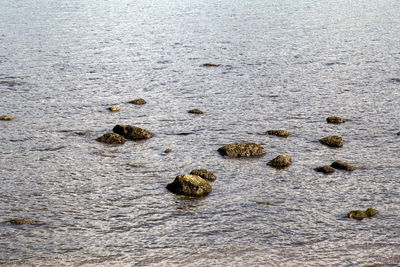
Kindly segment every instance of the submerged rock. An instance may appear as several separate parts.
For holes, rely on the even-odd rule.
[[[354,171],[356,168],[353,166],[344,162],[338,161],[336,161],[332,163],[331,166],[332,167],[336,169],[344,170],[349,171]]]
[[[140,98],[139,99],[135,99],[131,101],[129,101],[129,103],[137,105],[143,105],[147,103],[144,99]]]
[[[270,130],[266,132],[270,135],[274,135],[280,137],[287,137],[293,134],[292,133],[292,132],[285,130],[279,129],[281,130]]]
[[[195,114],[204,114],[204,112],[198,109],[191,109],[193,110],[189,110],[188,113]]]
[[[330,136],[323,138],[319,140],[322,144],[332,147],[342,147],[344,143],[344,141],[342,137],[338,136]]]
[[[1,117],[0,115],[0,120],[7,120],[7,121],[15,119],[14,118],[14,117],[10,115],[2,115]]]
[[[102,136],[97,138],[96,141],[105,143],[110,144],[123,144],[126,142],[126,138],[120,135],[121,134],[113,133],[107,133]]]
[[[288,155],[280,155],[275,158],[267,163],[267,165],[268,165],[275,168],[283,168],[287,167],[292,164],[292,161],[290,156]]]
[[[215,181],[216,179],[216,174],[214,172],[210,172],[205,169],[195,169],[190,172],[191,175],[195,175],[199,176],[204,179],[207,180],[211,181]]]
[[[337,116],[331,116],[327,118],[327,122],[333,124],[340,124],[346,122],[346,120]]]
[[[361,220],[368,217],[369,218],[373,217],[374,216],[379,213],[376,209],[370,208],[369,207],[366,211],[360,210],[356,210],[350,211],[347,215],[347,217],[352,219]]]
[[[114,106],[112,106],[107,109],[113,112],[119,112],[120,110],[120,108],[116,106],[112,105]]]
[[[170,191],[176,194],[181,195],[196,197],[200,197],[208,195],[212,190],[211,185],[204,179],[196,175],[178,175],[172,183],[168,184],[166,188]]]
[[[233,143],[219,148],[218,151],[221,155],[231,157],[252,157],[261,156],[267,153],[265,152],[264,148],[260,144],[254,143]]]
[[[127,139],[134,140],[139,140],[153,138],[154,134],[144,129],[137,127],[129,125],[117,125],[113,128],[113,132],[114,132],[121,135]]]
[[[334,168],[330,166],[321,166],[314,169],[314,170],[318,172],[321,172],[327,174],[335,172],[335,168]]]
[[[25,219],[12,219],[8,221],[10,223],[14,225],[21,225],[28,224],[32,225],[39,224],[40,222],[35,220]]]

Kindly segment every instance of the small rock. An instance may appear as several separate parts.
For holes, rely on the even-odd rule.
[[[340,124],[346,122],[346,120],[342,118],[335,116],[331,116],[326,119],[327,121],[327,123],[336,124]]]
[[[270,130],[266,132],[270,135],[274,135],[280,137],[287,137],[293,134],[292,133],[292,132],[285,130],[281,130],[282,129],[278,130]]]
[[[400,78],[392,78],[391,80],[396,82],[400,82]]]
[[[322,144],[332,147],[342,147],[344,143],[344,141],[342,137],[338,136],[330,136],[323,138],[319,140]]]
[[[109,107],[108,109],[113,112],[119,112],[120,110],[120,108],[116,106],[112,105],[114,106]]]
[[[206,63],[202,65],[205,67],[219,67],[220,65],[220,64]]]
[[[400,131],[396,134],[400,136]]]
[[[96,139],[96,141],[105,143],[110,144],[124,144],[126,141],[125,137],[121,136],[120,134],[114,133],[107,133],[102,136]]]
[[[350,211],[347,215],[347,217],[350,218],[358,220],[361,220],[368,217],[369,218],[373,217],[374,216],[379,213],[376,209],[370,208],[369,208],[365,211],[360,210],[356,210]]]
[[[8,221],[10,223],[14,225],[21,225],[28,224],[32,225],[39,224],[40,222],[35,220],[25,219],[12,219]]]
[[[320,166],[322,167],[318,167],[314,169],[315,171],[320,172],[327,174],[335,172],[335,168],[334,168],[330,166]]]
[[[261,156],[267,153],[265,152],[264,148],[260,144],[252,143],[234,143],[219,148],[218,151],[221,155],[231,157],[250,157]]]
[[[336,161],[332,163],[331,166],[332,167],[336,169],[344,170],[349,171],[354,171],[356,168],[353,166],[344,162],[338,161]]]
[[[179,195],[191,196],[196,197],[200,197],[208,195],[212,190],[211,185],[207,181],[200,177],[196,175],[178,175],[172,183],[168,184],[166,188],[172,192]]]
[[[0,120],[14,120],[14,117],[9,115],[2,115],[1,117],[0,115]]]
[[[169,148],[165,150],[164,153],[168,153],[172,152],[172,149]]]
[[[205,169],[195,169],[190,172],[191,175],[195,175],[199,176],[204,179],[207,180],[211,181],[215,181],[216,179],[216,174],[214,172],[210,172]]]
[[[135,140],[139,140],[153,138],[154,134],[144,129],[137,127],[129,125],[117,125],[113,128],[113,132],[114,132],[121,135],[127,139]]]
[[[138,99],[136,99],[129,102],[129,103],[137,105],[143,105],[147,103],[144,99],[140,98]]]
[[[188,113],[195,114],[204,114],[204,112],[198,109],[191,109],[193,110],[189,110]]]
[[[73,132],[77,135],[79,135],[83,136],[87,134],[87,132]]]
[[[292,161],[290,156],[288,155],[280,155],[275,158],[266,164],[272,167],[279,168],[283,168],[287,167],[292,164]]]

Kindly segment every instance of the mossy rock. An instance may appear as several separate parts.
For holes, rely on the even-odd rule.
[[[265,155],[266,153],[264,149],[260,144],[254,143],[233,143],[219,148],[218,151],[221,155],[231,157],[253,157]]]
[[[208,195],[212,190],[211,185],[204,179],[199,176],[195,175],[178,175],[172,183],[168,184],[166,188],[170,191],[178,195],[182,195],[196,197],[202,197]]]
[[[326,119],[327,121],[327,123],[336,124],[340,124],[346,122],[346,120],[337,116],[331,116]]]
[[[292,163],[291,157],[288,155],[280,155],[275,158],[267,163],[267,165],[268,165],[275,168],[284,168],[290,166]]]
[[[190,172],[191,175],[195,175],[199,176],[204,179],[207,180],[211,181],[215,181],[216,179],[216,174],[214,172],[210,172],[205,169],[195,169]]]
[[[331,164],[332,169],[333,168],[343,170],[349,171],[353,171],[357,169],[353,166],[347,163],[340,161],[336,161]]]
[[[107,133],[102,136],[97,138],[96,141],[105,143],[110,144],[123,144],[126,142],[126,138],[120,135],[121,134],[113,133]]]
[[[8,121],[13,120],[14,120],[14,117],[10,115],[2,115],[1,117],[0,115],[0,120]]]
[[[121,109],[119,107],[112,105],[114,106],[111,106],[107,109],[113,112],[119,112]]]
[[[12,219],[8,221],[10,224],[17,225],[21,225],[28,224],[33,225],[40,224],[40,222],[35,220],[25,219]]]
[[[285,130],[280,129],[278,130],[269,130],[268,129],[267,134],[285,138],[293,134],[292,133],[292,132]]]
[[[154,134],[144,129],[137,127],[129,125],[117,125],[113,128],[113,132],[121,135],[127,139],[134,140],[140,140],[152,138]]]
[[[129,103],[137,105],[143,105],[147,103],[144,99],[140,98],[139,99],[135,99],[131,101],[129,101]]]
[[[334,168],[330,166],[321,166],[314,169],[314,170],[318,172],[323,172],[321,173],[329,174],[335,172],[335,168]]]
[[[188,113],[195,114],[204,114],[204,112],[198,109],[191,109],[193,110],[189,110]]]
[[[350,211],[347,215],[347,217],[352,219],[361,220],[365,218],[370,218],[378,214],[379,213],[376,209],[370,208],[369,207],[366,211],[360,210],[356,210]]]
[[[322,144],[332,147],[342,147],[344,143],[344,141],[342,137],[338,136],[330,136],[323,138],[319,140]]]

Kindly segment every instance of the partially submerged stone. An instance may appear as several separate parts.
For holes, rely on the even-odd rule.
[[[323,138],[319,140],[322,144],[332,147],[342,147],[344,143],[344,141],[342,137],[338,136],[330,136]]]
[[[135,99],[131,101],[129,101],[129,103],[137,105],[143,105],[147,103],[144,99],[140,98],[136,99]]]
[[[280,137],[287,137],[293,134],[292,133],[292,132],[285,130],[280,129],[278,130],[269,130],[266,132],[270,135],[274,135]]]
[[[366,211],[360,210],[354,210],[350,211],[347,215],[347,217],[352,219],[361,220],[365,218],[370,218],[374,216],[379,213],[376,209],[370,208],[369,207]]]
[[[108,108],[108,109],[113,112],[119,112],[120,110],[120,108],[114,105]]]
[[[260,144],[254,143],[233,143],[219,148],[218,151],[221,155],[231,157],[253,157],[265,155],[266,153],[264,149]]]
[[[268,165],[275,168],[284,168],[290,166],[292,163],[291,157],[289,155],[283,154],[285,155],[280,155],[275,158],[267,163],[267,165]]]
[[[178,175],[172,183],[168,184],[166,188],[170,191],[176,194],[181,195],[196,197],[202,197],[208,195],[212,190],[211,185],[204,179],[196,175]]]
[[[191,109],[193,110],[189,110],[188,113],[195,114],[204,114],[204,112],[198,109]]]
[[[400,136],[400,131],[396,134]]]
[[[354,171],[356,168],[353,166],[347,163],[340,161],[336,161],[332,163],[331,166],[332,167],[336,169],[344,170],[349,171]]]
[[[107,133],[102,136],[97,138],[96,141],[105,143],[110,144],[123,144],[126,142],[126,138],[120,135],[121,134],[113,133]]]
[[[219,64],[210,63],[206,63],[202,65],[205,67],[218,67],[221,65]]]
[[[9,115],[2,115],[1,117],[0,115],[0,120],[4,120],[7,121],[12,120],[15,118],[13,116]]]
[[[216,179],[216,174],[214,172],[210,172],[205,169],[195,169],[190,172],[191,175],[195,175],[199,176],[204,179],[207,180],[211,181],[215,181]]]
[[[164,152],[164,153],[168,153],[167,154],[173,151],[171,150],[173,149],[167,148]]]
[[[318,172],[321,172],[327,174],[335,172],[335,168],[334,168],[330,166],[321,166],[314,169],[314,170]]]
[[[337,116],[331,116],[327,118],[327,123],[336,124],[340,124],[346,122],[346,120]]]
[[[139,140],[153,138],[154,134],[144,129],[137,127],[129,125],[117,125],[113,128],[113,132],[114,132],[121,135],[127,139],[134,140]]]
[[[39,224],[40,222],[35,220],[25,219],[12,219],[8,221],[10,223],[14,225],[21,225],[28,224],[32,225]]]

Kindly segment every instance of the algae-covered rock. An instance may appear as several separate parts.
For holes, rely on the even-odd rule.
[[[330,166],[321,166],[314,169],[314,170],[318,172],[321,172],[327,174],[335,172],[335,168],[334,168]]]
[[[117,125],[113,128],[113,132],[114,132],[121,135],[127,139],[134,140],[139,140],[153,138],[154,134],[144,129],[137,127],[129,125]]]
[[[126,142],[126,138],[125,138],[119,134],[115,133],[107,133],[102,136],[97,138],[96,141],[105,143],[110,144],[123,144]]]
[[[332,167],[336,169],[344,170],[349,171],[354,171],[356,168],[353,166],[347,163],[340,161],[336,161],[332,163],[331,166]]]
[[[275,158],[266,164],[272,167],[279,168],[283,168],[287,167],[292,164],[292,161],[290,156],[288,155],[280,155]]]
[[[378,210],[372,208],[368,208],[366,211],[366,213],[368,217],[372,217],[378,214],[379,213]]]
[[[336,124],[340,124],[346,122],[346,120],[337,116],[331,116],[327,118],[327,123]]]
[[[191,109],[193,110],[189,110],[188,113],[195,114],[204,114],[204,112],[198,109]]]
[[[208,171],[205,169],[195,169],[190,172],[191,175],[195,175],[199,176],[204,179],[211,181],[215,181],[216,179],[216,174],[213,172]]]
[[[178,175],[172,183],[168,184],[166,188],[175,194],[196,197],[200,197],[208,195],[212,190],[211,185],[204,179],[196,175]]]
[[[234,143],[232,144],[226,145],[218,149],[218,152],[222,155],[230,157],[250,157],[261,156],[267,153],[265,152],[264,148],[260,144],[254,143]]]
[[[365,218],[370,218],[378,214],[379,213],[376,209],[370,208],[369,207],[366,211],[360,210],[354,210],[350,211],[347,215],[347,217],[352,219],[361,220]]]
[[[28,224],[32,225],[39,224],[40,222],[35,220],[25,219],[12,219],[8,221],[10,223],[14,225],[21,225]]]
[[[144,99],[140,98],[139,99],[135,99],[131,101],[129,101],[129,103],[137,105],[143,105],[147,103]]]
[[[338,136],[330,136],[323,138],[319,140],[322,144],[332,147],[342,147],[344,143],[344,141],[342,137]]]
[[[268,129],[267,134],[272,135],[274,135],[280,137],[287,137],[293,134],[292,133],[292,132],[285,130],[280,129],[278,130],[269,130]]]
[[[120,108],[114,105],[112,106],[111,106],[107,109],[113,112],[119,112],[120,110]]]
[[[0,120],[4,120],[7,121],[12,120],[15,118],[13,116],[9,115],[2,115],[1,117],[0,115]]]

